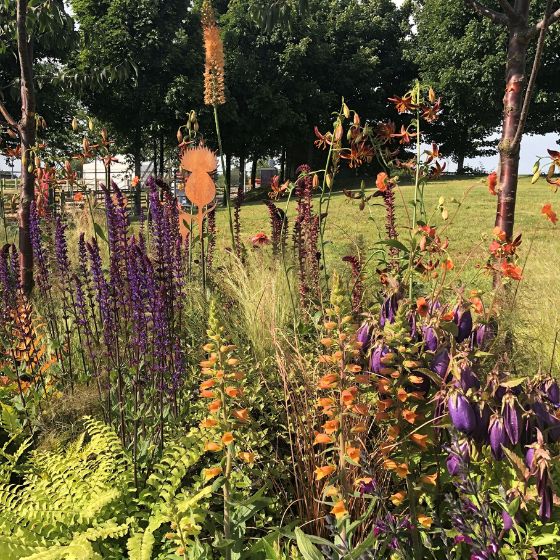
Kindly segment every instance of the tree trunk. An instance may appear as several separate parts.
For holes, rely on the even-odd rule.
[[[252,162],[251,173],[250,183],[251,185],[251,190],[255,189],[256,183],[256,179],[258,162],[258,158],[259,157],[255,156]]]
[[[286,148],[282,147],[281,157],[280,162],[280,183],[282,183],[285,181],[286,169]]]
[[[523,93],[525,85],[525,80],[527,45],[526,29],[511,28],[508,49],[508,55],[506,69],[506,92],[504,98],[503,129],[499,149],[500,158],[499,167],[499,182],[497,211],[495,225],[505,232],[507,239],[511,239],[513,235],[515,209],[519,164],[519,145],[513,147],[513,142],[519,125],[523,101]]]
[[[457,155],[457,175],[464,175],[465,172],[464,167],[465,157],[464,153],[462,153]]]
[[[140,139],[140,133],[137,131],[136,136],[134,150],[134,176],[140,179],[141,175],[141,167],[142,161],[140,145],[139,141]],[[134,211],[136,216],[140,216],[141,212],[141,185],[139,181],[138,184],[133,188],[134,196]]]
[[[160,132],[159,141],[159,171],[161,176],[163,177],[165,171],[164,152],[164,136],[163,132]]]
[[[20,261],[19,262],[21,287],[25,294],[30,294],[33,287],[33,253],[30,235],[30,207],[35,198],[34,187],[35,178],[33,169],[34,157],[31,151],[36,142],[36,124],[35,119],[36,105],[33,70],[33,47],[28,37],[26,21],[28,5],[28,0],[17,0],[17,39],[20,70],[21,112],[21,120],[18,127],[20,132],[22,159],[20,185],[20,202],[18,214]]]

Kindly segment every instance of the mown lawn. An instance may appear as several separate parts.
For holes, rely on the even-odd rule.
[[[529,178],[523,178],[520,183],[516,215],[516,231],[523,234],[523,242],[520,250],[521,264],[525,265],[524,277],[517,291],[516,333],[530,353],[536,356],[535,368],[541,366],[548,369],[555,337],[560,324],[560,236],[558,228],[545,219],[541,212],[542,205],[547,202],[560,209],[560,201],[543,180],[532,186]],[[449,252],[455,263],[455,272],[462,272],[463,283],[488,286],[488,280],[478,266],[484,264],[494,222],[496,198],[489,194],[484,178],[444,180],[432,183],[426,190],[425,201],[428,216],[432,215],[431,224],[438,225],[450,242]],[[384,209],[380,206],[372,206],[360,212],[357,202],[349,199],[341,192],[336,192],[332,198],[326,230],[327,257],[331,265],[347,266],[339,260],[344,255],[354,253],[358,243],[370,250],[379,239],[379,232],[384,226]],[[249,245],[251,236],[260,231],[270,234],[268,211],[263,201],[246,203],[241,209],[241,237]],[[404,225],[406,221],[404,199],[408,204],[413,196],[412,186],[403,186],[397,197],[399,223]],[[229,245],[226,211],[220,210],[218,215],[219,245]],[[437,208],[439,197],[444,197],[450,218],[445,222]],[[289,217],[293,217],[296,205],[292,202],[288,211]],[[360,188],[358,181],[347,188]],[[286,203],[283,199],[277,204],[284,209]],[[408,234],[403,226],[402,235]],[[319,206],[316,198],[315,209]],[[462,201],[459,206],[454,201]],[[367,185],[374,184],[372,179]]]

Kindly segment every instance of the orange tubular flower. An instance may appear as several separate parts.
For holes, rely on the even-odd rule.
[[[230,432],[226,432],[222,437],[221,439],[224,445],[229,445],[234,442],[234,437],[232,433]]]
[[[255,453],[251,452],[239,452],[238,455],[239,459],[240,459],[246,463],[254,463],[255,459]]]
[[[208,390],[204,390],[200,392],[200,396],[203,398],[215,398],[216,395],[214,391]]]
[[[331,510],[331,513],[334,514],[337,519],[340,519],[348,515],[348,512],[345,506],[344,501],[340,500],[334,506]]]
[[[488,175],[487,179],[488,187],[490,193],[495,196],[497,195],[496,186],[497,188],[497,180],[498,180],[496,172],[493,172]]]
[[[220,410],[222,406],[222,404],[221,400],[218,399],[213,401],[208,405],[208,410],[212,413],[214,413]]]
[[[421,297],[417,299],[416,304],[416,308],[417,312],[420,316],[425,317],[428,313],[429,309],[429,305],[427,301],[424,297]]]
[[[332,389],[336,387],[338,382],[339,378],[337,374],[327,374],[320,379],[318,383],[318,389]]]
[[[210,428],[214,427],[218,425],[218,421],[216,419],[212,418],[205,418],[200,424],[200,428],[204,429],[205,428]]]
[[[205,451],[217,452],[221,450],[222,446],[214,442],[206,442],[205,446],[204,447]]]
[[[242,393],[241,389],[237,388],[233,386],[227,386],[224,391],[227,395],[232,398],[235,398],[241,395]]]
[[[233,412],[233,417],[242,422],[247,422],[249,419],[249,414],[248,409],[238,409]]]
[[[332,434],[336,432],[338,430],[339,426],[339,421],[335,419],[333,420],[329,420],[322,426],[325,431],[326,434]]]
[[[418,446],[423,449],[426,449],[428,445],[428,435],[424,434],[415,433],[411,435],[410,435],[409,439]]]
[[[551,205],[552,204],[548,203],[542,207],[541,212],[548,220],[554,224],[556,224],[558,220],[557,215],[553,210]]]
[[[324,444],[328,444],[333,443],[334,439],[329,435],[321,433],[318,433],[315,437],[313,444],[314,445]]]
[[[389,101],[392,101],[395,105],[396,110],[400,113],[410,112],[416,109],[417,105],[412,102],[412,96],[408,94],[403,97],[395,96],[389,99]]]
[[[215,386],[216,382],[214,379],[209,379],[200,384],[200,389],[201,391],[204,390],[211,388],[214,386]]]
[[[221,467],[210,467],[212,468],[204,469],[203,474],[205,480],[209,480],[219,475],[224,471]]]
[[[358,448],[354,447],[347,447],[346,449],[346,453],[349,458],[355,463],[359,463],[360,459],[360,451]]]
[[[315,470],[315,476],[317,481],[329,476],[336,471],[336,467],[331,465],[325,465],[327,466],[317,467]]]

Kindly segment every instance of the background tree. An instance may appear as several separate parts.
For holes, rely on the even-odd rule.
[[[464,0],[478,15],[488,18],[495,26],[506,27],[508,35],[506,70],[506,88],[503,104],[502,137],[498,149],[500,155],[499,172],[498,203],[495,225],[506,233],[507,238],[511,239],[513,232],[518,178],[520,146],[531,104],[536,87],[536,80],[545,47],[545,41],[548,28],[560,20],[560,8],[551,0],[515,0],[513,5],[507,0],[499,0],[499,10],[475,0]],[[528,73],[528,50],[531,43],[536,41],[535,54],[533,59],[532,70]]]
[[[20,199],[18,213],[20,264],[20,284],[25,293],[30,293],[33,285],[33,256],[29,228],[30,207],[34,199],[34,162],[37,151],[37,129],[46,123],[38,112],[35,61],[43,57],[43,69],[53,70],[53,60],[45,61],[46,57],[53,58],[59,55],[73,35],[73,25],[70,17],[66,14],[62,0],[46,0],[39,2],[30,2],[26,0],[9,0],[0,5],[0,15],[6,24],[2,31],[4,38],[0,52],[9,65],[2,65],[0,75],[2,79],[0,105],[0,125],[10,138],[17,138],[21,151]],[[16,82],[19,87],[19,98],[13,94],[13,87]],[[17,60],[18,77],[11,61]],[[21,110],[15,109],[18,104]]]

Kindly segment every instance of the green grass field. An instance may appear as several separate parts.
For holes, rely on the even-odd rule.
[[[560,276],[558,272],[560,264],[560,234],[557,226],[550,223],[541,213],[542,204],[550,202],[554,208],[560,208],[560,201],[543,180],[532,186],[528,177],[520,180],[516,214],[516,232],[523,233],[523,242],[520,250],[521,264],[525,266],[524,277],[517,291],[516,333],[531,354],[542,360],[542,366],[548,368],[556,334],[560,324]],[[431,224],[437,225],[450,242],[449,251],[455,263],[455,272],[461,272],[465,284],[488,285],[488,280],[477,267],[485,262],[495,218],[496,198],[489,193],[484,179],[471,178],[444,180],[433,183],[426,188],[425,203],[428,216],[432,215]],[[379,239],[384,226],[384,208],[375,205],[360,212],[357,202],[349,199],[340,191],[332,196],[326,231],[327,255],[330,266],[347,267],[339,260],[342,256],[356,252],[358,242],[369,250]],[[245,203],[241,211],[241,234],[243,241],[249,244],[251,236],[260,231],[270,234],[268,211],[263,201]],[[413,187],[405,185],[397,196],[399,224],[407,224],[403,199],[408,203],[413,197]],[[218,218],[220,245],[229,243],[226,211],[220,210]],[[439,197],[444,197],[450,218],[445,222],[437,210]],[[288,213],[290,219],[295,213],[295,204],[291,203]],[[347,188],[359,188],[359,181]],[[285,209],[285,201],[279,201],[279,206]],[[462,201],[460,206],[452,200]],[[315,211],[319,205],[316,198]]]

